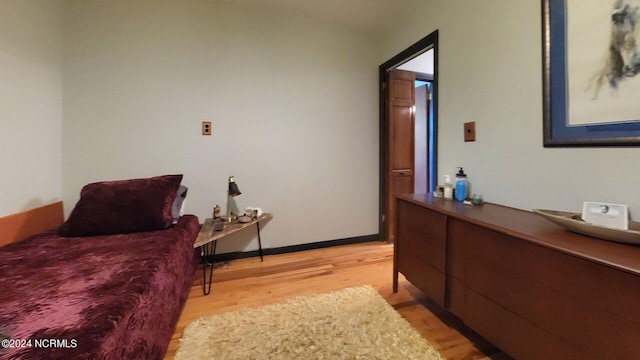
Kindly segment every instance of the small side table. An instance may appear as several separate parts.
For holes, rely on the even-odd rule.
[[[263,221],[273,219],[273,214],[269,213],[264,213],[257,218],[245,223],[241,223],[237,221],[228,222],[224,222],[224,226],[223,230],[219,231],[214,230],[215,221],[211,218],[206,219],[200,230],[197,238],[193,246],[195,248],[201,247],[201,259],[203,271],[203,291],[204,295],[209,295],[211,287],[214,263],[217,241],[229,235],[256,224],[257,230],[260,257],[263,262],[263,254],[260,235],[260,222]],[[207,262],[207,258],[211,258],[210,269],[208,279],[206,270]]]

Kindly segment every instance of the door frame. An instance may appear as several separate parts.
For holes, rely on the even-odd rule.
[[[387,91],[386,84],[387,71],[396,67],[422,54],[428,50],[433,49],[434,71],[433,79],[431,80],[433,85],[432,94],[433,118],[437,120],[438,107],[438,29],[431,33],[387,61],[379,66],[379,178],[379,232],[382,241],[387,241],[386,230],[386,220],[384,217],[387,207],[385,190],[386,192],[387,154],[387,127],[386,96]],[[432,166],[434,170],[433,178],[437,180],[437,121],[433,121],[433,133],[433,162]]]

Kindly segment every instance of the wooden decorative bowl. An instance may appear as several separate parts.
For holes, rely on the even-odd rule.
[[[622,243],[640,245],[640,223],[629,221],[629,230],[618,229],[585,222],[579,218],[582,214],[578,213],[539,209],[534,209],[534,212],[540,215],[546,219],[570,231],[597,238]]]

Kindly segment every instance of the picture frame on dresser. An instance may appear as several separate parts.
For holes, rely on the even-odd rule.
[[[627,0],[604,2],[597,0],[542,0],[543,86],[543,142],[545,147],[592,146],[640,146],[640,110],[637,106],[637,99],[640,94],[640,44],[640,39],[635,39],[635,34],[630,33],[631,23],[640,22],[640,5],[637,1]]]

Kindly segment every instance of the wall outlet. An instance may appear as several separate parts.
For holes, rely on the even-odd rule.
[[[210,121],[203,121],[202,124],[202,135],[211,135],[212,131],[212,126]]]
[[[475,122],[466,122],[468,123],[464,123],[464,141],[467,142],[472,142],[476,140],[475,136],[476,138]]]

